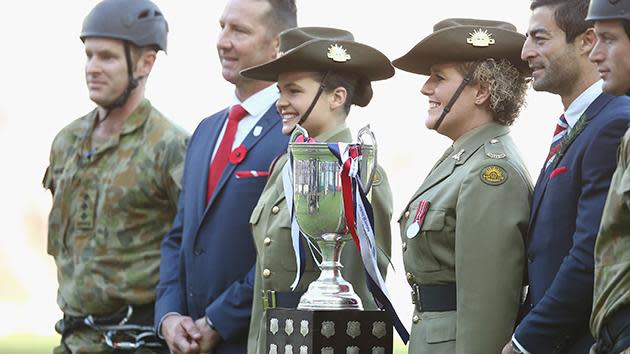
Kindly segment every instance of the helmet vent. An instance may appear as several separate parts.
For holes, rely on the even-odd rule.
[[[154,14],[155,17],[161,17],[163,16],[161,12],[157,11],[155,11]]]
[[[139,14],[137,18],[139,19],[143,19],[148,17],[150,13],[150,10],[145,10],[143,11]]]

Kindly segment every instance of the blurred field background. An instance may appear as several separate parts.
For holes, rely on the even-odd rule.
[[[87,96],[84,79],[84,48],[78,37],[83,19],[97,0],[62,2],[35,0],[0,3],[0,29],[3,55],[0,60],[0,175],[0,221],[2,228],[0,247],[0,353],[49,353],[59,340],[52,327],[61,315],[55,302],[57,285],[54,262],[46,253],[47,215],[51,204],[50,195],[40,187],[52,139],[61,128],[94,108]],[[367,108],[353,107],[348,123],[354,132],[369,122],[378,139],[380,164],[387,170],[394,197],[392,260],[394,268],[388,273],[387,282],[394,302],[405,324],[410,325],[412,307],[401,258],[399,231],[396,222],[400,213],[435,161],[451,141],[423,127],[429,102],[419,92],[426,78],[398,71],[393,79],[374,83],[374,98]],[[221,77],[214,43],[219,31],[218,21],[225,1],[185,2],[155,0],[167,17],[170,27],[168,55],[160,54],[148,84],[147,95],[160,110],[191,133],[201,119],[221,109],[231,101],[233,90]],[[374,46],[393,59],[404,54],[440,20],[449,17],[465,17],[506,20],[514,23],[521,32],[526,31],[529,14],[528,3],[497,0],[481,0],[473,2],[446,0],[436,3],[396,0],[386,2],[353,0],[298,0],[298,18],[301,26],[330,26],[344,28],[353,32],[357,40]],[[534,180],[546,154],[557,117],[563,109],[555,96],[530,91],[527,107],[511,130]]]

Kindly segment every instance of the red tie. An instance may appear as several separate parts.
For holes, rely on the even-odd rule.
[[[210,201],[217,184],[227,164],[232,148],[239,121],[249,113],[240,105],[234,105],[230,110],[227,125],[223,136],[219,146],[209,168],[207,195],[207,203]]]

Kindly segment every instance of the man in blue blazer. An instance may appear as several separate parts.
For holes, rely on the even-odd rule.
[[[616,150],[629,122],[626,112],[630,105],[629,98],[615,97],[602,93],[602,84],[596,67],[587,58],[596,41],[592,24],[584,20],[588,9],[588,0],[534,0],[531,4],[532,13],[528,30],[528,36],[522,51],[522,58],[528,62],[533,72],[533,86],[535,90],[551,92],[560,96],[565,110],[557,124],[551,148],[535,187],[530,218],[527,247],[529,292],[525,307],[526,314],[516,329],[512,341],[504,349],[503,353],[575,353],[586,354],[594,341],[588,329],[593,297],[594,246],[606,197],[616,165]]]
[[[240,70],[274,59],[278,54],[279,34],[282,30],[296,26],[296,10],[294,0],[229,0],[220,20],[221,30],[217,44],[224,79],[235,85],[235,98],[232,106],[205,119],[198,126],[189,143],[177,214],[172,228],[163,241],[161,251],[160,280],[158,284],[155,317],[156,330],[166,341],[173,353],[245,353],[252,298],[254,268],[256,255],[248,220],[266,181],[266,173],[274,158],[287,148],[288,137],[281,134],[281,119],[274,104],[278,96],[277,88],[269,83],[245,78],[239,75]],[[226,165],[217,172],[215,163],[222,155]],[[231,111],[243,110],[243,114],[233,120]]]

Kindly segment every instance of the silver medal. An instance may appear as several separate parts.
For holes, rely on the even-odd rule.
[[[418,222],[414,222],[410,225],[409,225],[406,231],[406,235],[409,239],[413,238],[417,236],[420,230],[420,226]]]

